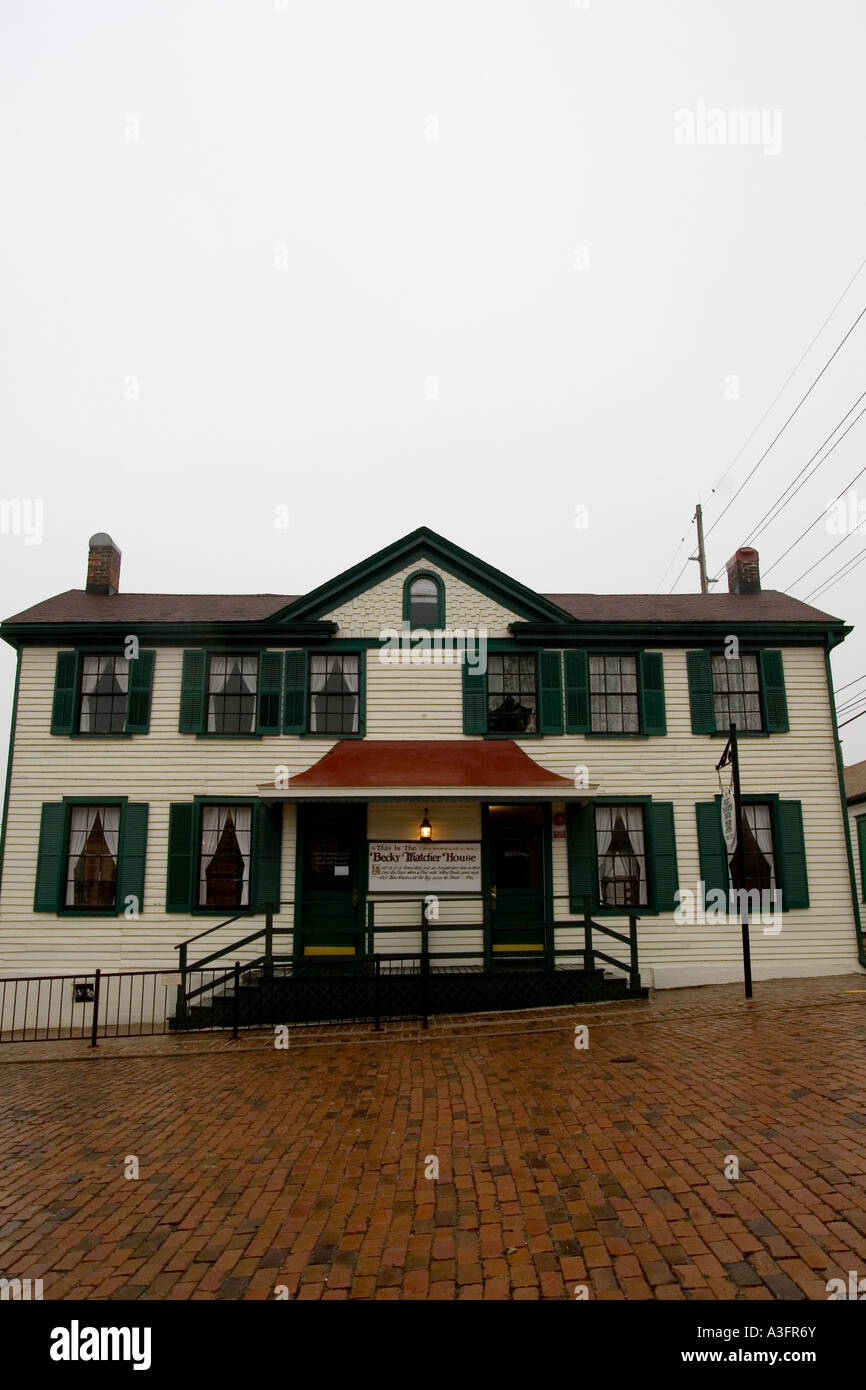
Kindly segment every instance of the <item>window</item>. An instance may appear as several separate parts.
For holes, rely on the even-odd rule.
[[[431,578],[419,577],[412,582],[410,590],[410,623],[413,628],[418,627],[432,630],[438,626],[439,608],[439,598],[436,584]]]
[[[357,653],[315,654],[310,656],[309,710],[309,731],[316,733],[355,734],[359,733],[359,657]]]
[[[248,805],[207,805],[202,808],[199,884],[199,906],[231,909],[249,906],[250,863],[252,808]]]
[[[639,724],[637,681],[637,660],[635,656],[601,655],[591,655],[589,659],[591,728],[592,732],[623,733],[639,733]]]
[[[771,807],[769,803],[743,803],[744,882],[740,884],[738,858],[736,854],[729,857],[728,876],[730,888],[772,894],[776,888],[776,871],[773,839]]]
[[[65,902],[67,907],[94,908],[113,908],[116,902],[118,871],[118,847],[121,809],[118,805],[95,805],[91,806],[73,806],[70,813]]]
[[[125,657],[109,655],[83,656],[81,670],[81,694],[79,724],[79,731],[93,733],[123,733],[126,725],[129,678],[129,662]]]
[[[490,654],[487,660],[487,724],[489,733],[518,733],[533,734],[537,732],[537,663],[534,655],[504,655]]]
[[[713,653],[711,658],[715,719],[717,732],[727,732],[732,721],[740,729],[748,731],[762,731],[759,668],[757,654],[744,652],[738,659],[727,659],[724,654]]]
[[[209,665],[207,729],[209,733],[234,734],[249,734],[255,732],[258,655],[236,656],[211,656]]]
[[[638,805],[622,806],[596,806],[595,813],[596,848],[599,888],[599,901],[602,905],[635,907],[648,905],[646,842],[643,807]]]

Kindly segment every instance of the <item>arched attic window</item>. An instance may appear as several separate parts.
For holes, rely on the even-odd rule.
[[[403,620],[409,622],[411,627],[432,630],[444,629],[445,623],[445,595],[444,586],[441,579],[433,573],[423,572],[408,577],[404,584],[403,599]]]

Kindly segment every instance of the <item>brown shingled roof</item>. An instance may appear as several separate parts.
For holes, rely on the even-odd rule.
[[[259,595],[179,594],[138,594],[122,592],[111,596],[88,593],[84,590],[70,590],[35,605],[8,619],[8,623],[123,622],[252,621],[263,620],[295,601],[294,597],[269,594]]]
[[[661,623],[727,621],[734,623],[787,621],[840,623],[839,619],[778,591],[767,590],[751,595],[728,594],[548,594],[543,596],[578,620],[590,622],[656,622]],[[8,624],[31,623],[264,621],[297,600],[288,595],[149,594],[119,593],[111,596],[94,594],[81,590],[70,590],[35,605],[5,620]]]
[[[866,761],[862,761],[844,768],[844,774],[846,797],[849,802],[866,797]]]
[[[759,593],[747,595],[726,593],[704,594],[697,593],[675,594],[545,594],[546,598],[582,621],[650,622],[727,621],[740,623],[751,621],[823,621],[837,623],[841,620],[779,591],[764,590]]]

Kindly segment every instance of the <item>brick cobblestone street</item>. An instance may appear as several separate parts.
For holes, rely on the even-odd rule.
[[[585,1284],[592,1299],[826,1299],[827,1280],[866,1270],[866,975],[758,983],[750,1003],[737,985],[666,991],[647,1001],[569,1007],[516,1014],[433,1019],[427,1033],[416,1022],[293,1030],[289,1050],[276,1050],[269,1034],[112,1040],[91,1051],[82,1043],[11,1044],[0,1049],[0,1276],[43,1279],[45,1299],[267,1299],[280,1284],[300,1299],[569,1299]],[[574,1027],[589,1026],[589,1048],[575,1049]],[[739,1158],[740,1180],[724,1177],[728,1154]],[[130,1155],[141,1165],[138,1180],[123,1176]],[[430,1155],[439,1159],[439,1180],[424,1177]]]

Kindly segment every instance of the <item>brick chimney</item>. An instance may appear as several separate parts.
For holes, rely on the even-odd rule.
[[[121,552],[107,533],[97,533],[90,538],[87,574],[86,592],[105,595],[112,595],[118,593],[121,556]]]
[[[741,547],[727,563],[727,571],[729,592],[733,594],[752,594],[761,592],[759,568],[759,555],[755,549],[748,547]]]

